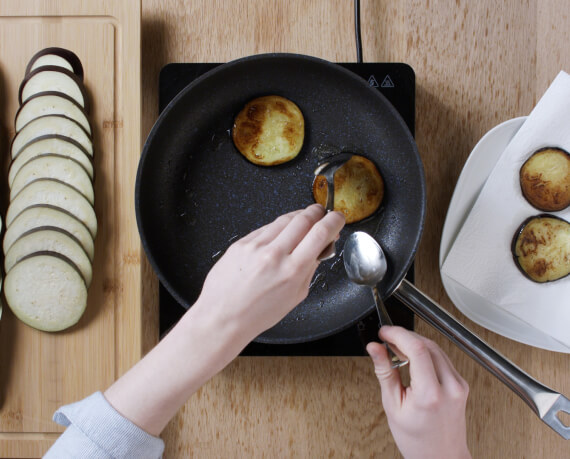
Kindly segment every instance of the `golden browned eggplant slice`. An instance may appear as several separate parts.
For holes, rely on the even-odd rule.
[[[556,216],[545,214],[541,214],[525,220],[515,233],[512,244],[512,253],[516,264],[523,274],[533,281],[541,283],[558,280],[570,274],[570,223]]]
[[[304,140],[304,118],[302,112],[295,103],[281,96],[271,95],[250,100],[235,118],[232,135],[235,146],[243,156],[253,163],[265,166],[277,165],[291,160],[299,154]]]
[[[347,225],[359,221],[373,214],[380,207],[384,194],[384,183],[381,175],[373,162],[362,156],[355,155],[350,160],[337,170],[334,176],[334,210],[342,212],[345,216]],[[323,175],[318,175],[313,182],[313,195],[316,202],[325,206],[327,197],[327,181]]]
[[[524,196],[531,205],[540,210],[553,212],[562,210],[570,205],[570,154],[560,148],[548,147],[536,151],[523,165],[520,170],[520,179],[521,189]]]

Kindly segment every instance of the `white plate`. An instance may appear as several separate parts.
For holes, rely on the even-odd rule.
[[[503,151],[527,118],[519,117],[505,122],[493,128],[483,136],[474,148],[466,162],[459,178],[452,197],[443,229],[440,247],[439,260],[440,271],[444,287],[449,297],[460,311],[471,320],[492,331],[508,338],[536,347],[554,351],[570,353],[569,349],[546,334],[538,330],[461,285],[441,272],[441,268],[445,259],[467,216],[475,202],[484,184]]]

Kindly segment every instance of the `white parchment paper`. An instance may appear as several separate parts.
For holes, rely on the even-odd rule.
[[[511,251],[511,244],[514,233],[526,218],[543,213],[530,205],[521,194],[518,170],[531,154],[540,148],[549,146],[558,147],[570,152],[570,75],[561,71],[503,153],[489,177],[458,235],[442,267],[444,273],[466,287],[562,343],[570,349],[570,276],[554,282],[539,284],[531,281],[522,275],[514,263]],[[570,208],[552,214],[570,221]]]

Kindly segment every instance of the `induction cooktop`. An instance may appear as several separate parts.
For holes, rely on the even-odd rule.
[[[365,345],[372,340],[378,340],[377,334],[379,325],[378,317],[375,311],[354,325],[327,338],[296,344],[269,344],[252,342],[240,354],[246,356],[366,356]],[[366,80],[370,86],[381,92],[400,114],[413,135],[415,130],[415,73],[409,65],[401,63],[338,63]],[[176,95],[196,78],[221,64],[217,63],[170,63],[161,70],[159,81],[159,111],[161,112]],[[159,289],[159,320],[161,338],[179,320],[186,311],[169,293],[161,283]],[[395,298],[389,298],[384,302],[394,324],[413,330],[415,315]],[[406,277],[413,282],[414,276],[413,265]],[[372,295],[369,300],[373,306]]]

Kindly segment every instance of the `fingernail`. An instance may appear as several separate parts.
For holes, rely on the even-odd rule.
[[[369,356],[374,360],[378,359],[377,358],[377,355],[369,350],[372,343],[367,343],[369,344],[365,346],[367,347],[365,348]]]

